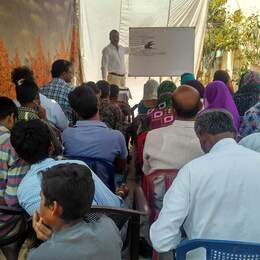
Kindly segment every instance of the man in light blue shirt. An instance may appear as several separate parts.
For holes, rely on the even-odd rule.
[[[199,115],[196,120],[195,125],[195,131],[200,141],[202,149],[206,154],[186,164],[179,172],[172,185],[165,195],[163,202],[163,207],[157,220],[152,225],[150,231],[151,241],[155,250],[159,252],[166,252],[176,248],[181,241],[181,233],[180,229],[183,224],[188,239],[210,239],[231,240],[260,243],[260,227],[259,223],[260,215],[260,209],[257,204],[257,199],[260,194],[260,176],[259,171],[260,161],[260,157],[258,153],[238,145],[234,139],[236,134],[236,130],[233,125],[231,114],[224,110],[209,110]],[[200,252],[196,252],[196,256],[192,254],[189,259],[205,259]]]
[[[125,139],[122,133],[116,130],[111,129],[106,126],[106,124],[100,121],[98,109],[98,103],[96,95],[90,88],[81,86],[74,89],[69,95],[69,102],[78,119],[75,127],[66,128],[62,134],[62,139],[65,150],[65,156],[84,157],[102,159],[112,165],[114,165],[117,172],[122,172],[126,165],[127,151]]]
[[[18,187],[17,194],[20,205],[31,215],[33,214],[35,210],[39,210],[40,202],[41,180],[41,173],[47,169],[55,165],[69,163],[85,164],[81,161],[69,160],[59,160],[57,161],[51,158],[52,149],[49,130],[40,120],[32,120],[28,121],[19,121],[14,127],[11,133],[11,143],[19,156],[32,166]],[[92,172],[92,176],[95,184],[95,193],[93,203],[95,205],[103,205],[117,207],[122,207],[122,200],[110,191],[98,177]]]

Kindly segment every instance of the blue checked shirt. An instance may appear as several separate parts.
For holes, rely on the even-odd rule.
[[[31,217],[36,209],[39,213],[40,205],[41,180],[41,173],[51,167],[59,164],[74,163],[87,165],[81,161],[73,160],[55,160],[51,158],[47,158],[39,163],[33,164],[21,182],[18,188],[17,193],[18,200],[21,207],[26,210]],[[108,206],[115,207],[123,207],[124,204],[121,198],[112,193],[100,179],[92,171],[92,175],[95,186],[95,192],[93,201],[92,205]]]
[[[258,103],[247,111],[243,117],[241,126],[240,127],[240,138],[242,138],[249,135],[253,133],[260,132],[260,100]]]
[[[73,90],[72,86],[67,83],[62,79],[58,78],[55,78],[46,85],[41,88],[40,92],[44,95],[50,99],[54,99],[61,107],[66,116],[70,122],[72,124],[73,124],[74,118],[73,112],[71,108],[68,99],[69,92]]]

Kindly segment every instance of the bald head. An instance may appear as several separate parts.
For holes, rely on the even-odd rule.
[[[187,85],[183,85],[179,87],[178,87],[176,91],[173,94],[173,107],[176,113],[177,118],[181,119],[192,120],[197,114],[200,110],[202,106],[201,102],[200,101],[200,95],[198,91],[192,87],[191,87]]]

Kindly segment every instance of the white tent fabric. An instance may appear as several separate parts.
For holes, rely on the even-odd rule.
[[[81,57],[83,72],[83,77],[84,81],[97,80],[101,79],[101,58],[102,50],[109,42],[109,32],[113,29],[120,31],[120,43],[124,46],[128,46],[128,41],[129,27],[153,27],[176,26],[187,26],[196,27],[195,40],[195,71],[197,71],[202,53],[203,44],[205,32],[207,16],[207,10],[208,0],[94,0],[80,0],[80,41]],[[131,89],[135,103],[142,98],[142,86],[147,78],[127,78],[127,86]]]

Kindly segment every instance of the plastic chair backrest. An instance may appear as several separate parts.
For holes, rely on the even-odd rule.
[[[115,171],[114,167],[104,160],[102,159],[97,158],[93,158],[77,156],[65,156],[68,158],[74,160],[79,160],[85,162],[91,169],[103,182],[114,194],[115,191]]]
[[[156,205],[155,196],[155,180],[161,178],[164,184],[164,190],[163,194],[160,194],[161,197],[163,197],[165,193],[169,188],[177,175],[178,171],[178,169],[159,169],[161,170],[156,170],[148,175],[145,175],[143,179],[143,189],[150,208],[151,213],[150,216],[150,223],[153,223],[156,219],[157,218],[160,211]]]
[[[186,254],[190,251],[199,248],[205,248],[206,250],[207,260],[260,260],[260,244],[243,242],[235,241],[217,240],[196,239],[192,240],[188,240],[183,242],[177,247],[176,252],[176,260],[186,260]]]

